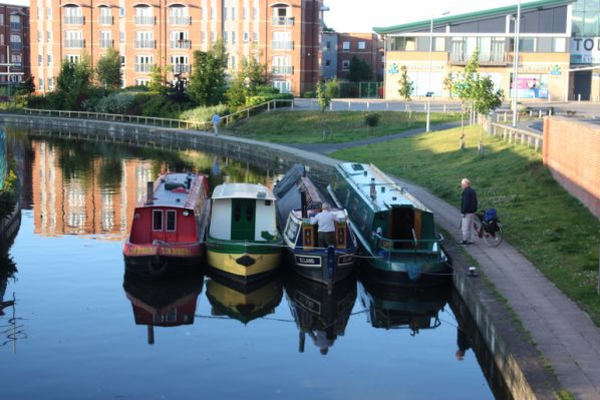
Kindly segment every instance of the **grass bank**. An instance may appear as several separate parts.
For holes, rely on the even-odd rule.
[[[478,156],[477,145],[483,132],[479,126],[467,128],[467,149],[462,151],[458,149],[460,129],[430,133],[383,143],[342,150],[332,154],[336,158],[364,162],[373,162],[385,171],[428,188],[434,193],[450,203],[459,204],[460,193],[459,182],[462,177],[469,177],[478,193],[481,208],[496,207],[505,229],[507,239],[568,296],[579,304],[582,309],[589,313],[596,324],[600,326],[600,297],[596,293],[598,273],[598,248],[600,241],[600,222],[577,200],[571,196],[554,181],[548,170],[543,167],[541,155],[525,147],[508,144],[483,134],[485,157]]]
[[[346,142],[368,138],[399,133],[411,129],[425,126],[425,113],[412,113],[388,111],[376,113],[380,115],[379,125],[371,128],[366,125],[365,118],[369,112],[357,112],[341,111],[323,113],[318,111],[281,111],[261,114],[247,120],[241,121],[228,129],[228,133],[235,135],[262,141],[293,144],[334,143]],[[447,122],[459,119],[459,114],[432,113],[432,124]]]

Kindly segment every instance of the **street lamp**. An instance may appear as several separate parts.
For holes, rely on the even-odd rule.
[[[513,52],[514,56],[513,65],[513,91],[512,100],[513,116],[512,125],[515,129],[517,126],[518,114],[517,110],[518,96],[518,80],[519,58],[520,34],[521,5],[521,0],[519,0],[517,7],[517,14],[515,24],[515,36],[514,43],[515,41]]]
[[[428,99],[427,104],[426,129],[426,133],[430,131],[431,107],[431,98],[433,94],[431,86],[432,64],[433,42],[433,36],[434,16],[432,13],[430,16],[430,25],[429,48],[429,66],[428,87],[428,91],[426,95]],[[445,11],[440,15],[443,16],[448,15],[450,11]]]

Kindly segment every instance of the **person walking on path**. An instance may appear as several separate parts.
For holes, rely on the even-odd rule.
[[[216,136],[218,136],[219,132],[218,131],[218,127],[221,119],[218,113],[215,113],[212,118],[213,129]]]
[[[461,182],[462,191],[461,210],[462,218],[461,222],[462,238],[461,245],[473,244],[474,228],[474,217],[478,207],[476,191],[471,188],[471,182],[465,177]]]
[[[324,248],[335,244],[335,214],[330,211],[330,205],[327,203],[323,203],[322,211],[313,217],[311,221],[313,224],[316,223],[318,224],[318,241],[319,247]]]

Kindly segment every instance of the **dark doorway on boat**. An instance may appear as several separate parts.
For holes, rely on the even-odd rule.
[[[400,249],[413,248],[413,242],[414,238],[413,235],[415,218],[414,217],[414,209],[409,206],[402,206],[398,207],[394,207],[391,214],[390,233],[391,240],[396,240],[407,241],[405,242],[398,242],[394,243],[394,249]]]
[[[252,199],[232,199],[232,217],[231,236],[232,240],[255,240],[255,221],[256,201]]]

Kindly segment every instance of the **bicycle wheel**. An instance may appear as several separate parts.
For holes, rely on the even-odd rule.
[[[489,247],[497,247],[502,243],[503,239],[502,225],[498,221],[497,226],[497,231],[492,233],[489,233],[484,230],[483,231],[483,239]]]

